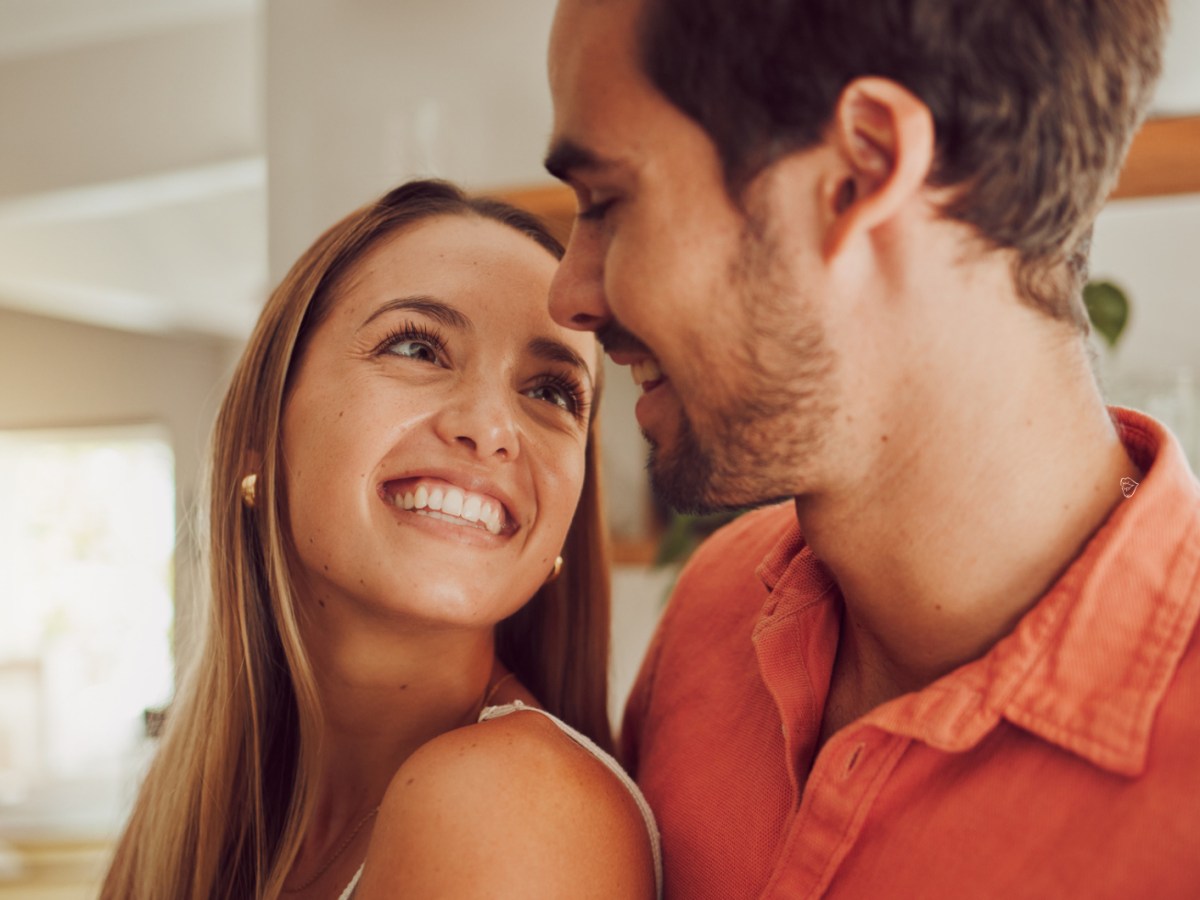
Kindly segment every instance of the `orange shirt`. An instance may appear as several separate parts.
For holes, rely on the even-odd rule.
[[[1117,411],[1125,445],[1146,476],[1131,498],[1122,502],[1049,592],[988,653],[924,688],[881,705],[833,736],[813,758],[840,629],[842,601],[830,575],[803,542],[790,504],[745,515],[708,541],[684,571],[651,646],[627,707],[623,738],[628,759],[662,829],[666,896],[678,900],[829,897],[850,898],[1198,898],[1200,889],[1200,490],[1177,443],[1160,425],[1137,413]]]

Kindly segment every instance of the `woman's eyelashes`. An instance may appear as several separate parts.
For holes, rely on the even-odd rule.
[[[582,420],[586,418],[588,407],[588,401],[579,380],[563,374],[547,374],[536,385],[526,391],[526,395],[549,403],[569,413],[577,419]]]
[[[402,327],[390,332],[377,347],[377,353],[388,353],[405,358],[432,363],[436,365],[444,365],[446,346],[444,338],[434,328],[414,323],[407,323]]]
[[[435,328],[417,323],[406,323],[401,327],[394,329],[376,346],[376,355],[388,355],[445,368],[450,368],[449,352],[445,338]],[[587,418],[589,402],[580,381],[571,374],[551,372],[538,376],[533,387],[525,389],[523,393],[530,398],[543,401],[564,411],[581,421]]]

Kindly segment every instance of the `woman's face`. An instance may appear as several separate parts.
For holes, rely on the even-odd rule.
[[[547,293],[557,262],[548,252],[512,228],[478,217],[441,216],[421,221],[388,238],[360,260],[337,292],[328,315],[312,334],[287,399],[283,423],[284,474],[291,529],[299,559],[302,601],[312,614],[352,614],[474,626],[490,625],[516,610],[541,586],[561,549],[581,491],[596,354],[593,336],[558,327],[547,314]]]

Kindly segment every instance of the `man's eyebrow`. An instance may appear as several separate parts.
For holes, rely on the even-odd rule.
[[[583,358],[565,343],[549,338],[539,337],[531,340],[528,345],[529,351],[538,358],[548,361],[563,363],[577,369],[590,388],[594,387],[594,382],[592,374]]]
[[[592,151],[568,139],[560,139],[553,144],[544,161],[544,166],[550,174],[562,181],[569,181],[572,173],[582,170],[593,170],[607,167],[613,164],[599,157]]]
[[[471,320],[459,310],[443,302],[427,296],[413,296],[390,300],[372,312],[359,328],[363,328],[379,317],[393,311],[412,311],[426,315],[446,327],[469,331],[473,326]]]

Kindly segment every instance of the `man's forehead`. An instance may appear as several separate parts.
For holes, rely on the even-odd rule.
[[[549,71],[552,88],[556,80],[579,75],[573,69],[582,64],[607,66],[619,61],[631,64],[634,60],[634,26],[642,0],[559,0],[550,35],[549,60]]]
[[[605,162],[600,146],[609,129],[628,122],[641,88],[649,89],[636,65],[633,26],[639,0],[561,0],[551,35],[549,57],[549,79],[554,108],[554,131],[547,163],[550,170],[596,168]]]

